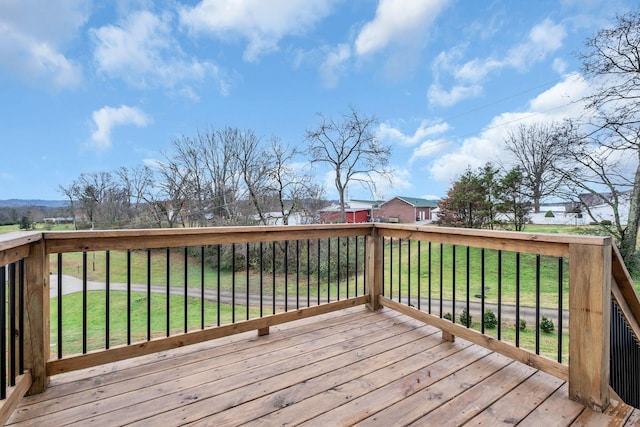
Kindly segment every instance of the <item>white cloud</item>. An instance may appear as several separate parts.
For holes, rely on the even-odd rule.
[[[441,156],[430,164],[429,171],[433,178],[445,184],[449,184],[469,167],[474,168],[482,166],[488,162],[500,162],[509,163],[509,154],[505,151],[504,142],[510,130],[521,124],[532,124],[538,122],[559,122],[566,118],[578,118],[585,114],[584,105],[581,100],[590,93],[590,86],[580,74],[569,74],[562,81],[530,100],[528,111],[518,112],[507,112],[494,117],[478,136],[466,138],[454,149]]]
[[[138,11],[130,14],[117,25],[109,25],[91,30],[95,46],[94,57],[97,64],[98,71],[111,78],[121,78],[131,86],[140,88],[159,87],[174,89],[179,93],[196,100],[197,96],[190,84],[212,78],[218,83],[220,92],[225,96],[228,91],[228,85],[225,81],[219,68],[211,62],[186,57],[173,35],[172,18],[168,12],[159,16],[147,11]]]
[[[74,39],[88,19],[90,2],[86,0],[69,0],[56,2],[31,0],[5,0],[0,3],[0,65],[7,68],[20,77],[37,84],[43,84],[55,90],[76,87],[82,83],[82,67],[63,53],[65,45]]]
[[[434,140],[426,140],[421,143],[419,147],[415,149],[412,156],[409,161],[411,163],[415,161],[416,159],[421,158],[431,157],[447,149],[450,145],[450,141],[445,138],[442,138]]]
[[[405,146],[413,146],[420,143],[423,143],[427,137],[445,132],[449,129],[449,125],[445,122],[439,122],[434,124],[430,124],[426,121],[422,121],[420,125],[416,130],[413,135],[408,135],[386,123],[379,124],[378,135],[380,139]]]
[[[286,36],[304,34],[318,22],[330,13],[333,0],[308,0],[303,2],[296,0],[237,0],[233,1],[221,0],[203,0],[194,7],[183,7],[180,11],[180,22],[193,33],[208,33],[222,39],[230,39],[239,38],[247,41],[247,46],[243,54],[245,61],[257,61],[260,56],[277,50],[279,42]]]
[[[146,115],[143,111],[138,108],[122,105],[117,108],[106,106],[98,110],[93,112],[92,116],[96,129],[91,136],[91,146],[100,150],[110,149],[112,145],[111,138],[111,132],[114,127],[126,125],[134,125],[138,127],[146,127],[151,121],[150,117]]]
[[[347,44],[339,44],[336,48],[331,50],[326,56],[320,67],[320,73],[326,87],[332,88],[337,85],[339,78],[339,74],[343,74],[345,67],[345,63],[351,56],[351,47]]]
[[[428,100],[431,105],[448,107],[456,104],[461,100],[479,96],[482,92],[482,86],[478,85],[465,86],[461,85],[454,86],[448,91],[443,89],[438,83],[430,85],[427,95]]]
[[[457,66],[453,62],[462,56],[460,45],[449,52],[441,52],[434,61],[433,65],[435,81],[430,87],[427,94],[430,104],[440,106],[451,106],[464,99],[478,96],[483,91],[480,83],[490,75],[506,68],[514,69],[522,73],[535,64],[544,60],[551,54],[561,48],[567,33],[563,25],[554,23],[551,19],[547,19],[531,28],[526,40],[508,49],[503,58],[493,56],[485,58],[475,58]],[[439,82],[440,75],[446,72],[450,73],[455,82],[450,90],[443,89]],[[562,68],[562,63],[555,61],[553,67],[557,70]]]
[[[412,43],[425,32],[449,2],[448,0],[413,0],[409,2],[402,0],[380,0],[376,12],[375,18],[363,27],[355,42],[355,50],[358,55],[366,55],[374,53],[385,48],[391,44],[397,43],[404,44],[408,42]]]

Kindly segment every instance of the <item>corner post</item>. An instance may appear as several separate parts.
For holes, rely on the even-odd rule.
[[[611,240],[607,238],[599,245],[570,244],[569,249],[570,258],[569,277],[569,397],[597,411],[603,411],[610,403],[609,383],[610,375],[610,309],[611,287],[611,261],[612,253]]]
[[[49,258],[46,253],[44,239],[31,244],[29,257],[25,259],[25,307],[24,334],[25,368],[31,370],[32,384],[27,394],[36,394],[45,391],[49,381],[46,370],[46,366],[50,353],[50,283]]]
[[[372,224],[371,232],[367,237],[366,243],[367,255],[367,277],[366,284],[369,301],[366,306],[370,310],[377,310],[382,308],[377,297],[382,294],[382,276],[383,272],[382,259],[382,252],[383,248],[382,237],[378,235],[378,229]]]

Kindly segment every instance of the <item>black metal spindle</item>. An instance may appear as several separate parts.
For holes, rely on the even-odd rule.
[[[272,314],[276,313],[276,241],[272,242]]]
[[[347,237],[346,248],[346,297],[348,300],[350,295],[349,288],[349,283],[350,267],[349,269],[350,263],[350,237]]]
[[[235,254],[236,250],[236,246],[235,243],[232,243],[232,257],[231,255],[232,263],[232,273],[231,271],[232,277],[232,323],[235,323],[235,304],[236,288],[235,283],[236,285],[236,258]]]
[[[5,399],[7,395],[7,379],[6,375],[7,369],[7,351],[6,344],[7,346],[6,305],[5,303],[6,299],[6,266],[0,266],[0,399]]]
[[[310,278],[310,241],[308,238],[306,241],[306,265],[307,287],[307,307],[310,307],[310,285],[311,287]]]
[[[284,245],[285,243],[284,250],[284,282],[285,280],[284,287],[284,298],[285,312],[289,311],[288,310],[288,254],[288,247],[289,241],[285,239]]]
[[[250,315],[249,311],[250,305],[250,265],[249,261],[250,253],[250,248],[249,243],[245,243],[245,256],[246,278],[245,276],[246,281],[246,285],[245,289],[246,293],[246,320],[249,320]]]
[[[385,259],[386,247],[384,243],[384,238],[381,239],[383,239],[382,244],[382,252],[381,256],[382,268],[382,276],[381,280],[382,290],[382,296],[386,296],[385,277],[385,268],[386,264],[385,263]]]
[[[201,246],[200,255],[200,271],[201,299],[200,303],[201,307],[201,329],[205,329],[205,246]]]
[[[354,249],[355,253],[354,266],[355,271],[354,286],[354,291],[356,298],[359,294],[358,284],[359,268],[359,244],[360,236],[355,236],[355,244]]]
[[[263,243],[262,240],[259,244],[259,261],[260,265],[259,290],[260,288],[259,295],[260,305],[259,309],[260,317],[263,317],[263,312],[264,280],[264,250]]]
[[[131,304],[131,250],[127,250],[126,261],[126,268],[127,302],[127,345],[131,345],[131,319],[132,321],[131,313],[132,309]]]
[[[220,326],[221,322],[221,305],[220,301],[221,295],[221,270],[220,266],[221,258],[221,246],[222,245],[218,244],[216,254],[216,274],[217,278],[216,299],[216,318],[217,326]]]
[[[171,251],[170,253],[170,248],[166,248],[166,307],[166,336],[169,337],[170,335],[170,276],[170,268],[171,264],[170,259]]]
[[[82,321],[82,353],[86,355],[87,349],[87,285],[87,253],[83,251],[82,260]],[[4,301],[3,297],[0,301]]]
[[[439,293],[440,291],[439,298],[439,315],[441,319],[443,316],[443,260],[444,250],[443,252],[444,247],[443,243],[440,243],[440,247],[439,268],[439,288],[440,286]]]
[[[300,255],[299,240],[296,240],[296,295],[296,309],[300,309],[300,301],[299,303],[300,297]]]
[[[389,249],[389,299],[393,300],[393,237],[390,238]]]
[[[62,333],[63,332],[62,319],[63,314],[62,307],[63,294],[62,287],[62,278],[63,274],[62,267],[62,253],[57,253],[57,281],[58,279],[57,288],[57,308],[58,312],[57,319],[57,337],[58,359],[62,359],[63,350],[63,346]],[[107,326],[108,328],[108,321]],[[108,310],[107,313],[108,316]]]
[[[468,328],[471,327],[470,303],[470,248],[468,245],[466,248],[466,312],[467,316],[465,320],[466,325]]]
[[[401,303],[402,294],[402,285],[401,287],[402,279],[402,274],[401,276],[402,268],[402,254],[401,250],[402,246],[402,239],[398,239],[398,273],[397,271],[398,277],[398,302]]]
[[[428,245],[428,285],[428,313],[431,314],[432,312],[432,244],[429,240]]]
[[[147,317],[146,321],[147,333],[147,341],[151,341],[151,301],[152,297],[151,286],[151,260],[152,262],[151,253],[151,249],[147,249],[147,261],[146,265],[147,269],[146,275],[147,279],[147,286],[146,311]]]
[[[540,290],[540,267],[541,257],[537,253],[536,258],[535,286],[536,288],[535,302],[536,320],[536,327],[535,350],[536,354],[540,354]]]
[[[562,355],[563,315],[563,259],[561,256],[558,260],[558,357],[558,362],[562,363]]]
[[[502,250],[499,250],[498,253],[497,264],[498,262],[497,269],[497,284],[498,288],[497,292],[498,294],[498,298],[497,305],[498,313],[497,336],[498,340],[501,340],[502,324]],[[517,330],[519,328],[519,324],[517,322],[515,326]]]
[[[19,336],[19,373],[20,375],[24,374],[24,354],[24,315],[25,311],[24,290],[24,278],[25,276],[24,259],[20,259],[18,263],[18,273],[19,277],[18,288],[18,294],[19,320],[18,318],[20,338]]]
[[[16,385],[16,338],[14,334],[16,330],[16,266],[14,262],[9,265],[9,282],[8,286],[9,294],[8,304],[9,312],[9,353],[10,351],[9,360],[9,382],[12,387]]]
[[[407,284],[407,305],[411,306],[411,245],[412,241],[408,239],[407,244],[407,279],[408,277]]]
[[[110,348],[110,289],[110,251],[107,250],[105,253],[105,350]]]
[[[484,335],[485,331],[485,321],[484,317],[485,313],[485,287],[486,283],[485,276],[485,250],[483,247],[481,250],[481,330]]]
[[[183,289],[184,299],[183,304],[184,328],[184,333],[188,333],[188,263],[188,247],[184,247],[183,252],[183,266],[184,264],[183,273]]]
[[[321,301],[321,246],[321,240],[317,238],[317,305],[320,305]]]
[[[457,262],[456,258],[456,246],[455,243],[452,247],[452,322],[455,323],[456,316],[455,312],[456,308],[456,266]]]
[[[365,295],[367,292],[367,254],[367,238],[363,236],[362,239],[362,295]],[[384,274],[382,278],[384,281]],[[382,288],[384,291],[384,284]]]
[[[515,330],[516,334],[516,347],[520,347],[520,254],[519,251],[516,255],[516,299],[515,304],[516,302],[516,326]]]
[[[331,277],[331,238],[328,238],[327,241],[327,295],[327,303],[331,302],[330,301],[330,297]]]
[[[340,300],[340,284],[341,280],[340,276],[341,256],[340,258],[341,252],[341,246],[340,237],[338,237],[337,240],[337,300]]]
[[[421,298],[422,296],[421,289],[421,242],[422,241],[418,240],[417,245],[417,256],[418,260],[417,269],[417,305],[419,311],[421,308]]]

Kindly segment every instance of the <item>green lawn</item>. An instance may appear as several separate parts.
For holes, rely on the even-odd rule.
[[[82,353],[83,304],[81,292],[62,296],[62,340],[63,355]],[[102,291],[89,291],[87,295],[87,351],[106,348],[106,293]],[[111,347],[127,343],[127,296],[125,292],[110,292],[110,304],[109,341]],[[147,339],[147,294],[133,292],[131,296],[131,342],[143,341]],[[166,337],[166,296],[161,294],[152,294],[150,314],[152,337]],[[170,321],[170,331],[172,335],[184,332],[184,297],[171,294],[169,315]],[[187,298],[187,330],[201,329],[201,300],[196,298]],[[58,315],[58,298],[52,298],[50,307],[51,317],[51,356],[57,359]],[[218,311],[217,304],[205,300],[204,305],[205,312],[204,317],[205,327],[218,325]],[[228,304],[220,304],[220,324],[232,323],[232,307]],[[247,314],[246,307],[236,305],[236,320],[244,320]],[[249,318],[259,317],[259,308],[249,308]]]

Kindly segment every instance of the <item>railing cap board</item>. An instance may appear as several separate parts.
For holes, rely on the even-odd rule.
[[[0,251],[3,251],[15,248],[21,246],[36,242],[42,239],[42,232],[22,232],[13,232],[2,234],[0,234]]]
[[[211,227],[199,228],[149,229],[123,230],[65,231],[44,233],[48,253],[85,251],[110,249],[117,250],[174,247],[253,242],[263,242],[283,240],[309,239],[331,237],[363,236],[369,234],[372,225],[365,224],[331,224],[284,226]]]

